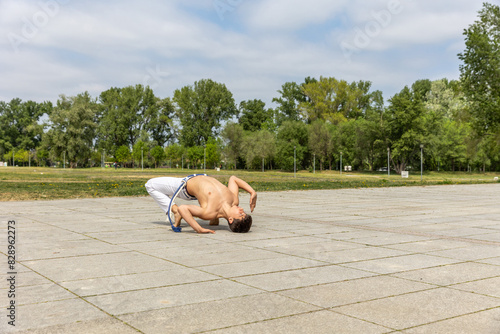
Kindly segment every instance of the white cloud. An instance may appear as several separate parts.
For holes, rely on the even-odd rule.
[[[462,30],[474,21],[483,0],[436,1],[399,0],[402,8],[375,34],[348,59],[340,47],[341,42],[354,43],[356,29],[364,31],[367,23],[378,21],[374,14],[386,10],[394,0],[354,1],[313,0],[308,2],[295,0],[259,0],[221,1],[233,5],[221,20],[213,1],[197,0],[188,2],[179,0],[138,2],[129,0],[97,1],[42,0],[35,2],[24,0],[4,0],[0,4],[0,55],[1,70],[0,100],[17,98],[55,101],[59,94],[75,95],[86,90],[95,96],[107,88],[147,83],[154,85],[156,94],[162,97],[171,96],[174,90],[207,77],[226,84],[237,100],[259,98],[269,103],[285,81],[302,82],[306,76],[333,76],[351,81],[371,80],[374,88],[393,93],[417,79],[456,73],[449,66],[457,62],[456,54],[463,47]],[[42,21],[44,10],[40,4],[49,4],[60,3],[59,8],[52,13],[45,10],[47,21],[34,26],[38,29],[29,36],[23,35],[23,28],[35,17]],[[10,33],[24,38],[16,53],[6,36]]]
[[[250,28],[260,30],[296,30],[312,24],[321,24],[329,20],[333,20],[345,7],[350,2],[347,0],[338,0],[334,1],[328,0],[302,1],[304,0],[264,0],[252,2],[248,1],[241,5],[246,7],[241,10],[240,17],[247,23]]]

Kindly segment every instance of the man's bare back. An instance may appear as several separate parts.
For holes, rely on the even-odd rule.
[[[197,223],[194,217],[212,221],[225,217],[230,225],[235,219],[245,218],[246,214],[242,208],[238,207],[239,203],[238,193],[240,188],[246,191],[251,195],[250,202],[250,208],[252,212],[256,205],[257,195],[253,188],[244,181],[234,176],[230,178],[227,187],[214,178],[206,176],[199,176],[191,178],[187,181],[186,188],[187,192],[198,200],[200,206],[194,205],[189,205],[173,206],[172,210],[175,216],[175,226],[179,226],[182,218],[198,233],[215,233],[215,231],[203,228]]]

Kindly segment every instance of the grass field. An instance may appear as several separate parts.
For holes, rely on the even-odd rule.
[[[203,173],[203,170],[159,169],[121,169],[115,170],[111,168],[75,169],[63,169],[30,167],[0,167],[0,201],[43,200],[73,198],[89,198],[123,196],[143,196],[148,195],[143,184],[150,178],[162,176],[170,176],[183,177],[190,174]],[[433,185],[454,184],[494,183],[494,177],[499,177],[500,173],[473,174],[469,173],[442,173],[430,172],[424,173],[422,183],[420,177],[420,173],[415,173],[408,178],[403,179],[400,175],[393,174],[389,177],[386,173],[340,173],[336,171],[326,171],[313,173],[306,171],[297,172],[295,179],[294,174],[274,171],[259,172],[255,171],[221,171],[207,170],[207,174],[215,177],[226,184],[231,175],[236,175],[245,180],[257,191],[274,191],[297,190],[354,188]]]

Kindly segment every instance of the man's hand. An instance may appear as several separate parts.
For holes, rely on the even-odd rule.
[[[202,234],[206,233],[210,233],[215,234],[215,231],[213,230],[203,228],[199,228],[201,229],[196,232]]]
[[[250,203],[250,209],[252,213],[256,205],[257,199],[257,193],[255,191],[251,194]]]

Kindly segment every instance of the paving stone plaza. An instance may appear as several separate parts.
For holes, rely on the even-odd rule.
[[[259,192],[252,230],[246,234],[233,234],[222,220],[214,235],[197,235],[184,222],[181,234],[172,232],[157,204],[149,197],[17,202],[0,202],[0,249],[2,261],[0,275],[0,333],[20,332],[25,333],[244,333],[500,333],[500,184],[469,185],[278,192]],[[8,246],[14,244],[17,263],[9,269]],[[241,202],[247,211],[249,197],[242,193]],[[8,310],[13,301],[16,310]]]

